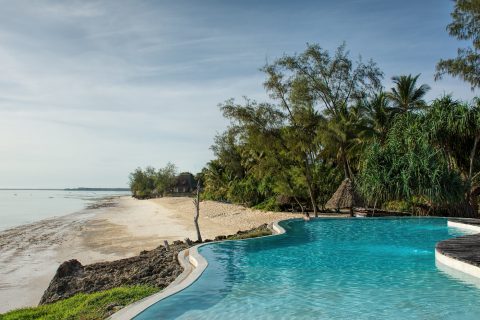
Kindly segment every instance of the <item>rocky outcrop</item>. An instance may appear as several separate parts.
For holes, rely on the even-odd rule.
[[[49,286],[41,298],[40,304],[46,304],[70,297],[78,293],[90,293],[110,289],[116,287],[130,285],[150,285],[161,289],[169,285],[183,270],[177,260],[177,256],[180,251],[189,247],[184,243],[179,241],[171,245],[168,251],[162,246],[150,251],[143,251],[137,256],[130,258],[109,262],[98,263],[84,266],[77,260],[71,260],[63,262],[59,267]]]
[[[198,243],[195,243],[186,238],[186,242],[175,241],[166,248],[162,245],[151,251],[143,251],[137,256],[110,262],[103,262],[84,266],[76,259],[63,262],[59,267],[49,286],[40,300],[40,305],[50,303],[70,297],[78,293],[91,293],[122,286],[137,285],[148,285],[163,289],[176,279],[184,271],[177,260],[178,252]],[[245,231],[239,231],[233,235],[216,237],[214,241],[229,239],[233,240],[266,235],[272,233],[265,223],[260,227]],[[206,240],[203,242],[210,242],[213,240]]]

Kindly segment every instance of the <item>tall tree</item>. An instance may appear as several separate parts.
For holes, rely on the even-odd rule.
[[[451,36],[464,41],[472,41],[472,46],[465,48],[459,48],[457,52],[457,58],[443,59],[439,61],[436,68],[437,72],[435,76],[436,80],[440,79],[446,74],[459,78],[471,84],[471,89],[480,88],[480,0],[455,0],[455,5],[454,10],[451,14],[453,21],[447,26],[447,30]]]
[[[283,144],[289,152],[289,159],[294,160],[304,179],[315,215],[316,217],[319,195],[316,181],[322,178],[317,174],[322,170],[315,170],[316,163],[326,160],[325,155],[321,131],[328,131],[337,138],[337,145],[332,147],[331,151],[344,167],[346,175],[351,176],[347,154],[356,144],[348,144],[356,138],[350,136],[346,137],[340,120],[337,127],[327,127],[328,120],[325,116],[341,119],[348,105],[370,96],[381,87],[382,73],[373,61],[363,62],[360,57],[355,63],[351,58],[344,44],[339,47],[333,55],[319,46],[308,44],[306,50],[302,53],[297,55],[285,56],[266,66],[262,69],[267,74],[267,79],[264,84],[272,99],[276,101],[284,114],[287,125],[283,132],[285,140]],[[337,152],[332,150],[337,146],[341,149]]]
[[[362,148],[364,143],[370,139],[372,132],[369,127],[363,114],[363,107],[360,105],[356,105],[349,108],[345,106],[340,109],[326,121],[322,123],[322,128],[319,133],[323,146],[323,153],[329,157],[335,159],[339,165],[343,167],[344,174],[345,178],[348,178],[353,181],[358,162],[358,157]]]
[[[262,68],[268,76],[265,86],[274,99],[280,100],[283,105],[287,103],[286,94],[291,83],[302,78],[308,89],[312,104],[322,111],[327,110],[329,114],[337,113],[344,105],[349,105],[378,91],[381,87],[381,81],[383,74],[373,61],[363,62],[361,56],[355,63],[350,57],[345,44],[339,46],[334,55],[323,49],[318,44],[307,44],[306,50],[299,55],[285,56]]]
[[[382,144],[385,142],[389,129],[393,122],[394,114],[395,116],[394,109],[390,106],[387,94],[382,91],[377,93],[370,99],[365,99],[362,103],[362,105],[365,111],[364,111],[367,124],[373,132],[373,136],[379,140]]]
[[[426,103],[423,99],[425,95],[430,89],[430,88],[427,84],[423,84],[417,87],[417,81],[420,75],[419,73],[417,76],[408,75],[396,76],[392,77],[392,81],[393,81],[395,85],[387,95],[387,96],[391,101],[396,111],[400,113],[405,113],[409,111],[421,109],[425,107]]]

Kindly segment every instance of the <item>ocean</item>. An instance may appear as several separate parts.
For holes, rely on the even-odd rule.
[[[123,195],[130,195],[130,191],[95,191],[51,190],[0,190],[0,230],[2,230],[48,218],[74,213],[86,208],[89,205],[105,197]]]

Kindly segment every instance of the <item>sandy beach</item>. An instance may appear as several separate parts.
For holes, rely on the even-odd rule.
[[[0,232],[0,308],[0,313],[21,307],[37,305],[44,291],[47,287],[59,264],[66,260],[77,258],[83,265],[103,261],[109,261],[136,255],[141,251],[155,248],[165,241],[182,240],[187,237],[195,240],[196,234],[193,222],[194,207],[191,198],[165,198],[145,200],[137,200],[130,197],[120,197],[101,201],[98,205],[73,214],[32,223]],[[257,211],[240,206],[204,200],[201,204],[200,228],[204,239],[212,239],[218,235],[232,234],[240,230],[244,230],[277,220],[301,216],[299,214]]]

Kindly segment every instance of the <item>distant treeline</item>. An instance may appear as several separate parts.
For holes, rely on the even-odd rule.
[[[145,199],[163,196],[166,192],[170,191],[175,183],[177,174],[177,169],[175,165],[169,162],[165,167],[158,170],[152,167],[148,167],[144,169],[138,168],[130,174],[129,181],[130,189],[134,198]]]

